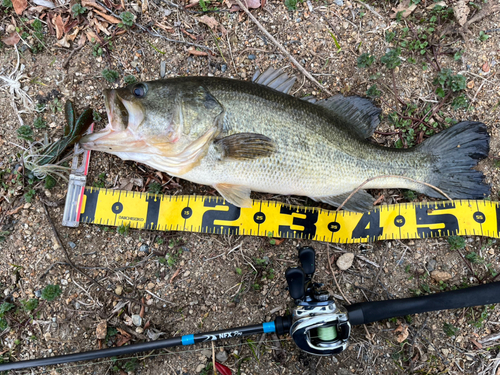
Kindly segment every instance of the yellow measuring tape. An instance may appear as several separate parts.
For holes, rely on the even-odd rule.
[[[380,206],[367,213],[357,213],[316,208],[295,206],[273,201],[253,201],[252,208],[237,208],[219,197],[193,196],[171,196],[87,187],[84,191],[80,213],[80,222],[112,226],[128,225],[132,228],[168,231],[182,231],[221,234],[268,236],[283,238],[302,238],[333,243],[358,243],[392,239],[410,239],[460,235],[477,235],[500,238],[500,202],[465,200],[419,203],[406,203]]]

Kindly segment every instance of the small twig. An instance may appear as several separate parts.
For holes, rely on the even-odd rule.
[[[82,49],[85,45],[85,44],[83,45],[73,49],[62,65],[62,66],[65,70],[70,61],[74,54],[75,54]]]
[[[366,180],[353,191],[337,209],[336,211],[339,211],[352,197],[354,195],[365,185],[370,182],[377,179],[384,178],[400,178],[424,185],[431,188],[435,190],[441,194],[449,200],[452,201],[452,199],[445,193],[440,189],[431,184],[416,180],[412,178],[404,176],[392,175],[380,175],[382,176],[378,176],[370,178]]]
[[[344,294],[338,283],[334,272],[332,267],[329,252],[330,245],[328,243],[327,246],[327,254],[329,267],[334,279],[335,285],[336,283],[337,288],[340,292],[345,301],[349,304],[351,304],[351,303]]]
[[[474,272],[471,266],[464,256],[462,254],[460,250],[458,248],[457,251],[468,268],[471,272],[474,278],[481,284],[483,281],[483,280],[478,278]],[[492,282],[494,280],[493,278]]]
[[[212,343],[212,360],[213,374],[216,375],[217,375],[217,372],[215,364],[215,345],[213,340]]]
[[[320,88],[320,89],[333,96],[333,94],[315,79],[310,73],[306,71],[290,53],[269,33],[251,13],[248,9],[242,2],[241,0],[235,0],[239,6],[257,26],[266,36],[266,37],[270,39],[276,47],[280,49],[285,56],[296,66],[299,71],[303,74],[312,82]]]
[[[365,7],[371,12],[377,16],[381,19],[384,19],[384,17],[383,17],[377,12],[369,5],[361,1],[357,0],[357,2]]]

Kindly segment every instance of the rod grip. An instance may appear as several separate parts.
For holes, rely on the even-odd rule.
[[[477,286],[451,291],[432,294],[427,296],[380,301],[356,303],[348,306],[345,306],[349,314],[349,318],[351,325],[357,325],[370,323],[394,317],[398,317],[432,311],[451,309],[500,303],[500,282],[495,282]]]

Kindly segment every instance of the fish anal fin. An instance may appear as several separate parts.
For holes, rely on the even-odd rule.
[[[344,205],[342,208],[346,210],[357,212],[365,212],[373,209],[375,200],[370,194],[365,191],[361,190],[353,195]],[[335,207],[339,207],[349,196],[351,192],[335,196],[311,197],[313,200],[318,201],[329,204]]]
[[[346,97],[340,94],[317,102],[314,104],[321,106],[331,113],[332,116],[343,123],[345,127],[350,129],[361,138],[364,139],[369,138],[373,133],[380,122],[379,116],[381,112],[381,109],[375,106],[375,104],[368,99],[356,96]]]
[[[252,200],[250,197],[251,190],[247,187],[239,185],[228,184],[224,183],[212,185],[222,196],[225,200],[234,205],[238,207],[245,207],[247,208],[252,206]]]
[[[215,146],[221,154],[221,158],[229,158],[233,159],[246,160],[269,156],[275,151],[275,145],[271,139],[261,134],[249,133],[238,133],[220,139],[215,142]]]
[[[267,70],[262,73],[258,70],[255,73],[252,79],[253,82],[262,85],[267,86],[271,88],[286,94],[289,94],[289,92],[296,80],[294,76],[290,77],[284,72],[280,69],[274,69],[273,67],[269,67]]]

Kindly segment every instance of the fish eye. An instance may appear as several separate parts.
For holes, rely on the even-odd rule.
[[[143,84],[137,84],[133,89],[132,91],[135,97],[140,98],[144,97],[144,94],[145,96],[147,90],[145,85]]]

